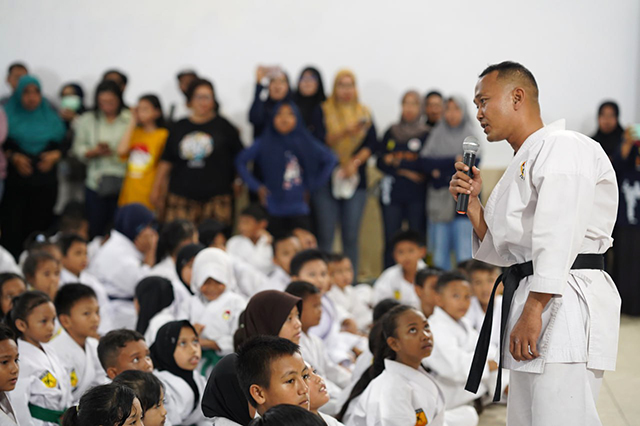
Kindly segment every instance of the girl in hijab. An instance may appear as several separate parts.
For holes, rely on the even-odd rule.
[[[320,73],[315,67],[306,67],[301,73],[298,82],[297,90],[292,97],[299,108],[306,127],[316,139],[324,141],[326,134],[322,109],[322,104],[326,99],[323,83]]]
[[[326,125],[326,142],[338,157],[339,167],[334,171],[331,185],[327,185],[318,190],[313,200],[317,221],[318,244],[321,250],[328,252],[332,251],[335,227],[340,217],[344,253],[350,258],[354,268],[354,277],[357,277],[359,253],[358,246],[360,224],[366,201],[366,162],[377,146],[375,129],[369,109],[359,102],[355,76],[351,71],[343,70],[336,75],[332,94],[322,106]]]
[[[412,90],[405,93],[402,99],[402,112],[400,122],[391,126],[384,135],[378,147],[378,155],[377,166],[385,175],[380,184],[381,190],[380,199],[384,224],[385,245],[384,260],[385,269],[395,264],[392,254],[391,238],[401,229],[403,221],[407,221],[410,229],[417,231],[424,237],[426,224],[425,207],[426,180],[424,174],[407,169],[399,169],[398,166],[403,160],[409,164],[416,164],[429,132],[429,127],[421,121],[421,97],[417,91]]]
[[[214,426],[247,426],[255,415],[255,410],[248,402],[239,384],[235,365],[237,358],[237,354],[233,353],[224,357],[214,368],[208,380],[204,393],[202,401],[202,407],[204,415],[209,418],[212,418]]]
[[[151,276],[143,279],[136,285],[134,300],[134,306],[138,315],[136,330],[145,336],[145,340],[148,345],[152,344],[160,327],[168,322],[178,320],[177,304],[175,304],[174,292],[172,283],[168,279],[157,276]]]
[[[309,229],[309,217],[310,210],[306,200],[308,192],[312,192],[328,182],[331,173],[337,162],[332,152],[323,144],[314,138],[305,127],[299,111],[293,102],[285,100],[274,107],[274,116],[265,132],[251,146],[240,153],[236,159],[236,167],[241,177],[248,185],[250,190],[258,193],[260,200],[269,214],[269,229],[272,234],[281,235],[299,227]],[[246,164],[251,161],[261,169],[263,179],[259,180],[249,172]]]
[[[50,227],[53,217],[53,210],[57,196],[57,164],[62,155],[61,144],[65,134],[64,124],[54,109],[42,95],[40,83],[35,77],[27,75],[21,78],[17,87],[5,107],[8,124],[8,137],[4,147],[8,161],[7,177],[5,183],[5,192],[0,210],[1,232],[0,244],[17,258],[20,253],[24,240],[35,231],[45,231]]]
[[[615,155],[620,146],[624,136],[624,130],[619,122],[619,108],[618,104],[612,101],[606,101],[599,106],[598,111],[598,131],[591,137],[601,144],[606,154],[611,158]]]
[[[201,251],[206,248],[203,244],[197,243],[193,243],[183,246],[178,252],[176,259],[176,272],[182,284],[186,287],[190,294],[193,294],[190,287],[190,283],[191,279],[193,262],[196,255]]]
[[[154,373],[163,383],[165,390],[165,406],[168,414],[168,418],[172,425],[208,425],[201,407],[202,397],[206,384],[205,378],[196,371],[202,355],[198,334],[189,321],[170,321],[159,329],[154,343],[150,348],[150,354],[156,369]]]
[[[420,155],[425,159],[421,163],[423,172],[431,176],[427,191],[427,208],[429,243],[429,250],[433,253],[435,266],[445,270],[451,270],[451,252],[453,252],[457,262],[470,259],[472,255],[471,238],[472,226],[466,215],[456,215],[455,210],[455,203],[451,196],[447,197],[450,177],[455,172],[454,165],[456,158],[462,155],[462,141],[468,136],[478,134],[478,123],[469,116],[466,103],[461,96],[450,96],[445,103],[444,118],[432,130]]]
[[[302,299],[284,292],[273,290],[267,290],[258,293],[251,298],[245,310],[240,316],[239,327],[234,336],[234,346],[237,351],[249,338],[259,335],[267,335],[283,337],[299,345],[302,328],[300,318],[302,311]]]

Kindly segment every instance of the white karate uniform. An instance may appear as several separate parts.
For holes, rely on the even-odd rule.
[[[14,257],[7,251],[4,247],[0,246],[0,273],[14,273],[22,275],[22,272],[15,261]]]
[[[433,336],[434,346],[431,356],[423,360],[423,364],[431,369],[433,374],[444,393],[448,408],[454,408],[466,404],[480,397],[487,392],[490,381],[490,375],[486,365],[483,378],[477,394],[472,394],[464,389],[473,358],[478,338],[478,334],[464,318],[459,321],[455,320],[440,308],[436,307],[433,313],[429,318],[429,323]]]
[[[409,305],[420,309],[421,305],[414,288],[414,284],[405,280],[401,264],[397,264],[386,269],[375,282],[373,287],[374,291],[374,305],[385,299],[393,299],[398,301],[403,304]],[[426,267],[426,263],[419,259],[417,269],[418,270]]]
[[[66,410],[72,403],[71,384],[67,373],[55,352],[48,344],[41,344],[43,350],[24,340],[18,338],[18,348],[20,355],[20,369],[18,381],[15,389],[11,393],[13,406],[17,408],[16,413],[20,426],[55,426],[54,423],[44,422],[31,417],[28,407],[29,403],[47,409],[59,411]]]
[[[322,412],[319,412],[320,417],[323,419],[327,426],[344,426],[343,424],[333,417]]]
[[[246,307],[248,301],[244,297],[226,289],[216,300],[210,301],[206,304],[202,313],[199,318],[195,318],[194,323],[203,324],[204,328],[202,332],[202,337],[206,339],[213,340],[219,345],[221,351],[217,351],[218,355],[224,356],[234,351],[233,342],[233,336],[238,327],[239,317]]]
[[[13,406],[10,399],[8,394],[5,392],[0,392],[0,426],[18,426],[18,421],[16,415],[16,411]]]
[[[506,341],[504,351],[505,367],[511,369],[508,415],[515,425],[572,424],[600,424],[596,414],[594,418],[596,393],[585,392],[584,385],[589,380],[571,380],[574,369],[571,364],[582,364],[583,375],[602,376],[596,370],[615,370],[618,343],[620,299],[616,286],[606,272],[599,270],[569,270],[578,253],[604,253],[612,244],[611,235],[617,212],[618,192],[615,174],[610,161],[599,144],[584,135],[564,130],[564,119],[545,127],[530,135],[520,148],[491,194],[484,211],[484,216],[488,229],[482,241],[473,233],[473,250],[475,259],[502,266],[533,260],[534,274],[522,280],[514,295],[506,332],[508,337],[522,312],[530,291],[554,294],[553,298],[542,313],[542,329],[537,346],[541,357],[528,361],[516,362],[511,355]],[[545,394],[543,388],[546,382],[571,389],[559,394]],[[553,366],[554,373],[547,372],[546,365],[559,363],[565,366]],[[515,373],[534,373],[543,377],[527,380],[529,375]],[[523,379],[531,384],[525,391],[520,391]],[[600,387],[596,379],[593,386]]]
[[[213,426],[241,426],[241,425],[229,419],[222,417],[215,417],[211,419]]]
[[[97,236],[87,244],[87,253],[89,264],[90,265],[101,247],[102,247],[104,241],[104,237]]]
[[[246,262],[242,259],[233,255],[229,255],[233,276],[233,280],[236,284],[232,290],[249,298],[268,287],[269,280],[267,276],[252,265]]]
[[[360,297],[360,293],[353,286],[349,286],[342,288],[334,284],[327,293],[327,295],[337,307],[339,307],[349,313],[350,317],[356,322],[358,329],[364,331],[368,329],[372,322],[372,310],[365,300]],[[366,286],[371,288],[368,284],[362,284],[358,286]]]
[[[278,265],[274,264],[272,270],[268,276],[268,281],[263,290],[276,290],[284,292],[291,281],[291,277],[283,268]]]
[[[445,413],[445,400],[442,391],[432,376],[422,368],[416,369],[395,361],[387,359],[385,363],[385,369],[378,377],[374,379],[356,402],[351,404],[345,424],[349,426],[365,426],[436,425],[477,425],[478,417],[474,409],[470,407],[462,407],[454,412],[451,417],[455,418],[455,422],[448,422],[449,413]]]
[[[195,424],[199,426],[207,426],[211,424],[211,420],[206,418],[202,411],[201,404],[202,398],[206,385],[206,380],[197,370],[192,373],[199,392],[199,400],[194,409],[194,394],[191,388],[185,380],[167,371],[159,371],[155,370],[154,373],[159,380],[163,383],[165,392],[165,407],[167,411],[167,417],[173,426]]]
[[[112,230],[108,241],[102,246],[89,266],[89,272],[97,278],[104,286],[111,301],[109,308],[110,317],[114,328],[130,328],[137,323],[137,314],[133,305],[133,299],[136,286],[142,278],[148,275],[150,268],[143,263],[144,256],[127,237],[116,230]]]
[[[60,273],[60,287],[72,283],[82,283],[92,288],[96,294],[96,296],[100,309],[100,324],[98,330],[99,335],[103,335],[112,330],[113,330],[109,306],[111,302],[105,289],[103,284],[99,282],[99,280],[85,270],[81,272],[80,276],[77,276],[63,267]]]
[[[169,322],[186,319],[190,318],[180,315],[181,311],[178,306],[173,303],[171,305],[163,309],[152,317],[145,332],[145,341],[149,347],[154,343],[158,330],[165,324]]]
[[[49,343],[50,347],[54,350],[56,355],[67,372],[66,380],[70,380],[73,400],[72,405],[77,405],[81,397],[87,390],[97,385],[106,383],[106,378],[105,373],[100,363],[97,353],[98,340],[93,338],[87,337],[84,350],[63,328],[60,334]]]
[[[271,271],[273,267],[273,249],[271,244],[266,236],[261,236],[255,244],[248,238],[242,235],[235,235],[228,240],[226,246],[226,251],[230,254],[241,259],[250,264],[267,276]]]
[[[167,279],[171,281],[174,295],[174,303],[178,306],[182,306],[185,300],[189,299],[192,295],[183,283],[178,275],[175,262],[170,255],[152,267],[148,272],[148,276],[159,276]]]

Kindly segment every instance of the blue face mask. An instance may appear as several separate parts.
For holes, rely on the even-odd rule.
[[[61,99],[61,104],[60,102],[61,109],[67,109],[76,112],[80,108],[81,104],[81,100],[79,96],[75,95],[66,95],[68,96],[63,96]]]

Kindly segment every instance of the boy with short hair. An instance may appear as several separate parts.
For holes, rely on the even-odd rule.
[[[350,258],[343,254],[333,253],[328,256],[328,268],[331,281],[331,286],[327,295],[340,310],[347,313],[348,317],[353,318],[357,330],[366,331],[371,324],[371,319],[372,311],[367,301],[371,301],[372,295],[372,290],[370,285],[366,284],[352,285],[354,277],[354,271]]]
[[[150,357],[150,352],[142,334],[136,331],[124,328],[111,331],[101,338],[97,348],[98,356],[101,365],[109,378],[112,379],[122,372],[128,370],[136,370],[149,372],[153,372],[153,363]]]
[[[422,313],[428,318],[432,315],[437,304],[436,294],[437,296],[436,285],[438,280],[442,273],[439,269],[425,268],[421,268],[416,274],[414,285],[414,289],[420,301]]]
[[[465,317],[477,331],[480,331],[487,309],[493,287],[496,280],[501,272],[499,267],[477,260],[473,260],[468,266],[467,270],[472,292],[471,304],[468,312]],[[500,322],[502,307],[502,296],[496,294],[494,303],[492,332],[491,341],[493,345],[499,346],[499,338]]]
[[[484,371],[483,380],[477,394],[472,394],[464,389],[468,374],[473,358],[478,337],[478,333],[464,318],[471,301],[471,287],[465,276],[457,272],[450,272],[440,276],[436,284],[436,306],[433,313],[429,318],[430,325],[436,344],[430,357],[424,360],[425,365],[431,369],[443,391],[448,409],[469,403],[485,394],[488,389],[493,389],[490,385],[492,379],[489,373],[497,370],[498,366],[490,356]]]
[[[94,386],[104,383],[104,374],[99,361],[97,352],[98,342],[98,328],[100,321],[99,304],[94,291],[89,287],[83,284],[76,283],[66,285],[59,290],[54,301],[59,322],[63,329],[50,343],[68,374],[71,384],[73,400],[75,405],[85,391]]]
[[[416,271],[427,266],[423,259],[426,255],[426,250],[423,237],[418,232],[411,230],[399,231],[393,238],[391,242],[393,249],[393,255],[396,265],[386,269],[374,283],[374,303],[377,303],[387,298],[391,298],[397,300],[401,303],[420,308],[420,302],[414,289],[414,283]]]
[[[273,261],[273,267],[268,277],[269,278],[268,289],[272,289],[284,291],[289,283],[291,282],[290,271],[291,260],[296,254],[302,250],[301,242],[292,234],[284,234],[274,238],[272,245],[274,254]]]
[[[303,359],[298,345],[286,339],[272,336],[257,336],[247,341],[240,349],[236,365],[239,383],[249,403],[256,408],[258,414],[262,415],[269,409],[277,405],[284,404],[296,405],[309,410],[309,391],[308,384],[310,372]]]
[[[308,333],[310,328],[319,325],[322,315],[322,295],[319,289],[312,284],[304,281],[294,281],[287,286],[286,292],[302,299],[303,306],[301,318],[302,332],[300,339],[300,349],[305,361],[314,367],[319,375],[325,378],[328,391],[331,399],[327,404],[322,407],[323,412],[334,414],[338,412],[340,408],[337,404],[339,393],[350,383],[351,375],[348,370],[336,364],[330,359],[324,343],[319,337]]]
[[[58,236],[58,245],[62,253],[60,277],[60,286],[71,283],[82,283],[87,285],[93,289],[96,295],[99,304],[102,310],[99,333],[103,334],[111,330],[111,321],[107,314],[109,311],[108,306],[110,302],[106,291],[102,283],[92,275],[86,271],[88,264],[88,245],[86,240],[78,234],[70,233],[65,233]]]
[[[226,245],[227,251],[231,254],[238,257],[257,268],[258,270],[267,275],[271,272],[273,265],[273,249],[271,245],[273,239],[267,230],[268,220],[266,211],[260,206],[255,204],[249,206],[242,211],[238,220],[238,234],[229,239]]]

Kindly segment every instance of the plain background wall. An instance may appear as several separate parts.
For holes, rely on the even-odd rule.
[[[62,83],[80,80],[90,98],[101,72],[110,67],[121,68],[131,79],[125,97],[131,105],[142,92],[158,92],[166,109],[173,102],[183,102],[175,81],[175,71],[189,66],[213,80],[225,115],[242,129],[244,143],[251,143],[247,115],[253,96],[256,64],[278,64],[285,68],[294,82],[305,64],[317,65],[322,71],[326,89],[330,90],[335,72],[344,66],[356,71],[362,101],[371,107],[380,133],[399,117],[401,94],[413,87],[424,93],[431,88],[464,95],[473,114],[471,101],[477,74],[488,64],[510,59],[522,62],[534,72],[540,86],[543,117],[547,122],[566,117],[568,128],[590,133],[595,130],[596,107],[603,99],[613,98],[620,103],[623,123],[640,122],[640,4],[639,0],[573,1],[542,0],[519,2],[505,0],[463,1],[321,1],[285,0],[256,1],[186,0],[181,2],[161,0],[98,1],[76,0],[0,0],[0,73],[14,60],[25,61],[42,80],[45,93],[54,100]],[[506,142],[486,148],[483,167],[498,168],[506,166],[512,153]]]

